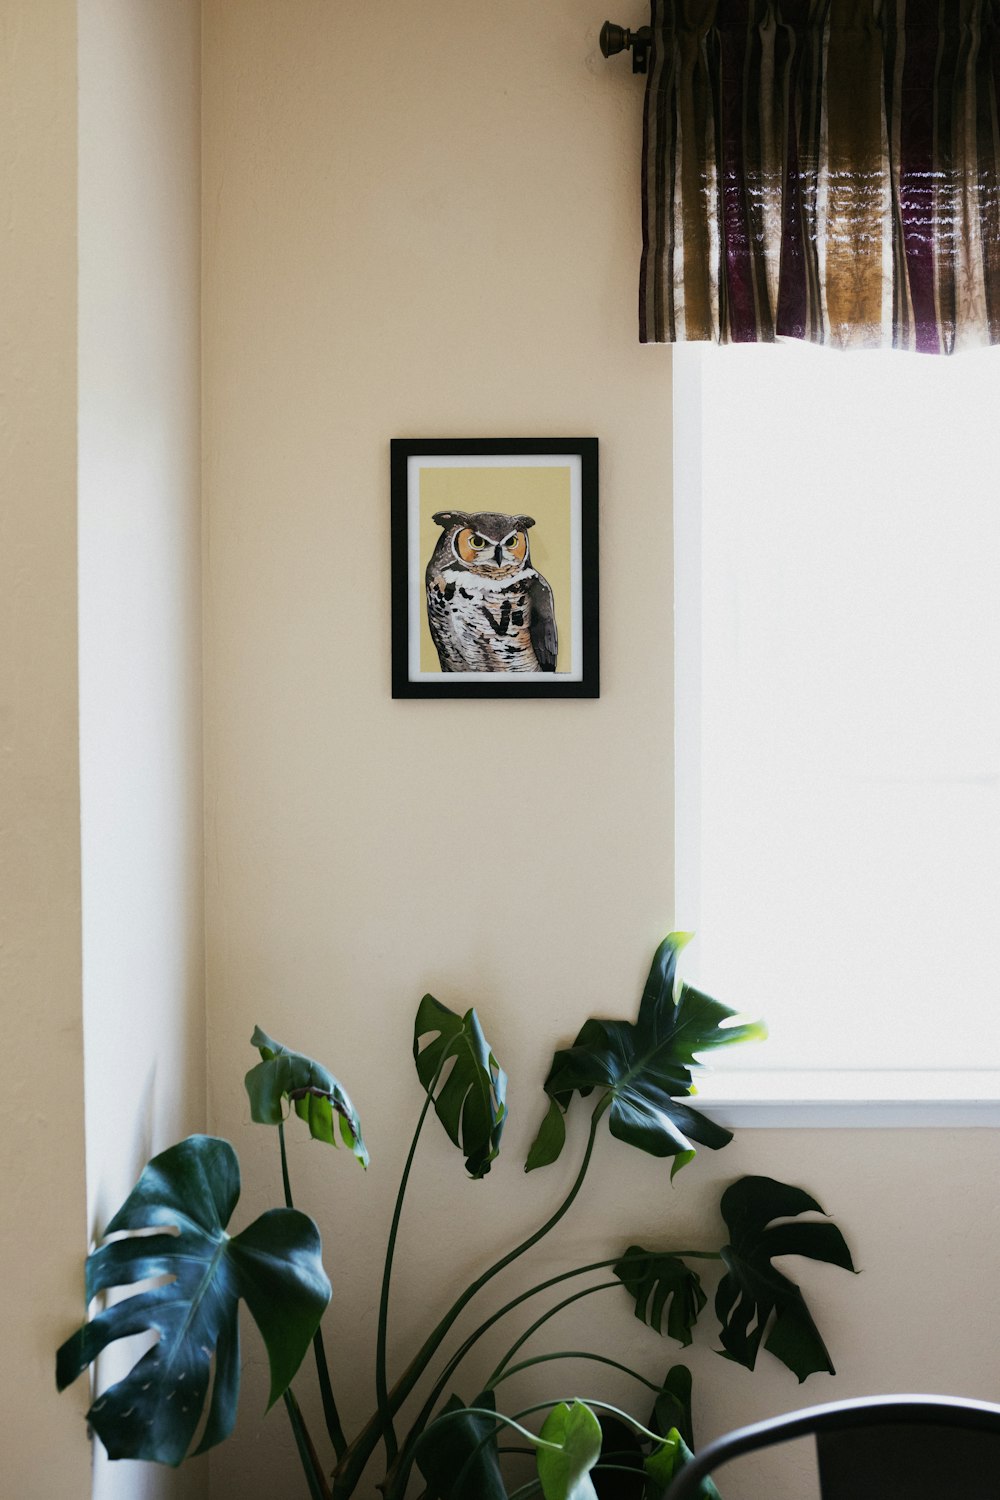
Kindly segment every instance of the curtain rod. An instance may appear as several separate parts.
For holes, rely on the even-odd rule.
[[[606,59],[628,49],[632,52],[632,73],[646,73],[652,37],[652,30],[650,26],[644,26],[635,31],[605,21],[600,33],[599,43],[602,54]]]

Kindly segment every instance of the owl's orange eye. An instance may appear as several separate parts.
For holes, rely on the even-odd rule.
[[[517,532],[507,537],[503,545],[508,550],[512,550],[516,548],[519,540]]]
[[[463,528],[456,536],[454,542],[455,551],[459,559],[469,565],[478,565],[488,544],[483,536],[469,528]]]

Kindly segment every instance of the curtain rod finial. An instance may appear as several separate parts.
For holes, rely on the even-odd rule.
[[[643,73],[647,72],[649,50],[652,38],[651,27],[645,26],[633,32],[629,29],[606,21],[601,28],[599,43],[602,54],[606,58],[626,50],[632,50],[633,73]]]

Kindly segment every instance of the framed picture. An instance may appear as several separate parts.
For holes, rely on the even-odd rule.
[[[395,698],[599,697],[598,592],[598,439],[501,439],[399,439],[391,441],[392,691]]]

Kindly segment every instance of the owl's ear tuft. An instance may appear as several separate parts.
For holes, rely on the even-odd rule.
[[[446,529],[458,523],[467,523],[469,519],[467,513],[456,511],[441,511],[433,515],[432,519],[434,523]]]
[[[535,519],[528,515],[520,515],[513,518],[516,525],[519,529],[526,531],[536,524]]]

